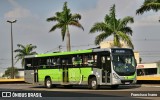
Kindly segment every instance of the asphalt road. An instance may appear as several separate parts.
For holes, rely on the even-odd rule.
[[[75,99],[79,99],[84,100],[84,98],[90,100],[97,100],[97,99],[101,100],[105,100],[106,98],[117,99],[119,100],[121,98],[129,100],[133,99],[134,100],[141,99],[139,100],[154,99],[159,99],[160,97],[160,85],[156,84],[152,85],[153,84],[145,85],[139,85],[125,86],[121,86],[117,89],[114,89],[114,90],[109,87],[103,86],[99,87],[101,88],[97,90],[91,90],[86,87],[88,86],[75,86],[71,88],[65,88],[62,86],[58,86],[51,89],[47,89],[43,86],[35,86],[31,84],[28,84],[23,83],[19,84],[0,84],[0,97],[2,97],[2,94],[5,95],[1,92],[8,92],[12,94],[11,98],[12,97],[18,97],[18,99],[22,99],[21,96],[25,96],[27,97],[31,95],[33,94],[31,93],[38,93],[31,99],[36,99],[35,97],[45,97],[44,99],[50,99],[54,97],[54,100],[60,100],[61,98],[64,100],[64,99],[71,100],[71,98]],[[29,98],[25,98],[23,99],[27,99]],[[37,99],[43,99],[41,98],[40,98]]]

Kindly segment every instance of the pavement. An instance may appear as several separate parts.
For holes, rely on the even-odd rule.
[[[135,86],[135,87],[160,87],[159,81],[158,82],[154,81],[149,83],[149,85],[148,82],[144,81],[144,82],[140,82],[140,85],[138,81],[138,84],[128,85],[128,86],[133,86],[134,87]],[[7,84],[7,83],[26,83],[24,82],[24,78],[18,78],[18,79],[0,79],[0,84]],[[126,86],[127,86],[127,85]]]

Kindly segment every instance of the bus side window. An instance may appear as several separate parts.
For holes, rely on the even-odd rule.
[[[88,65],[88,57],[85,55],[84,54],[83,61],[84,66]]]
[[[83,58],[83,65],[86,66],[96,66],[97,64],[97,55],[84,55]]]
[[[51,65],[51,59],[49,57],[47,60],[47,64],[48,66]]]
[[[68,60],[66,59],[62,59],[62,65],[67,65],[68,64]]]
[[[47,59],[45,58],[41,58],[40,61],[40,65],[47,65]]]
[[[54,59],[53,57],[51,62],[53,63],[50,63],[54,66],[58,65],[57,64],[55,57]]]
[[[106,61],[106,68],[107,68],[110,73],[111,71],[111,60],[110,56],[107,56]]]
[[[79,55],[75,55],[77,56],[73,56],[72,59],[72,64],[76,66],[79,65],[79,66],[82,65],[82,57]]]
[[[88,55],[88,64],[89,66],[93,66],[94,64],[94,56],[92,55]]]
[[[31,69],[33,69],[32,60],[33,59],[26,59],[25,61],[26,65],[25,63],[25,68],[26,70]]]
[[[72,64],[75,65],[75,59],[77,58],[73,57],[72,58]]]
[[[59,57],[57,60],[57,65],[61,65],[61,59]]]
[[[93,66],[97,66],[97,55],[94,55],[94,59],[93,57],[94,61]]]

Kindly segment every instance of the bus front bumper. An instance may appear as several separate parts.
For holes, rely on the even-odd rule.
[[[124,85],[135,84],[136,82],[136,80],[125,80],[117,79],[113,78],[112,81],[112,85],[123,84]]]

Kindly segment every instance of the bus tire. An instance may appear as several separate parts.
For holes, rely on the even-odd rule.
[[[112,89],[116,89],[120,86],[118,85],[112,85],[111,87]]]
[[[52,88],[52,82],[50,78],[46,78],[45,83],[46,88]]]
[[[89,79],[89,84],[88,85],[89,89],[93,89],[94,90],[98,89],[97,81],[96,77],[93,77]]]

